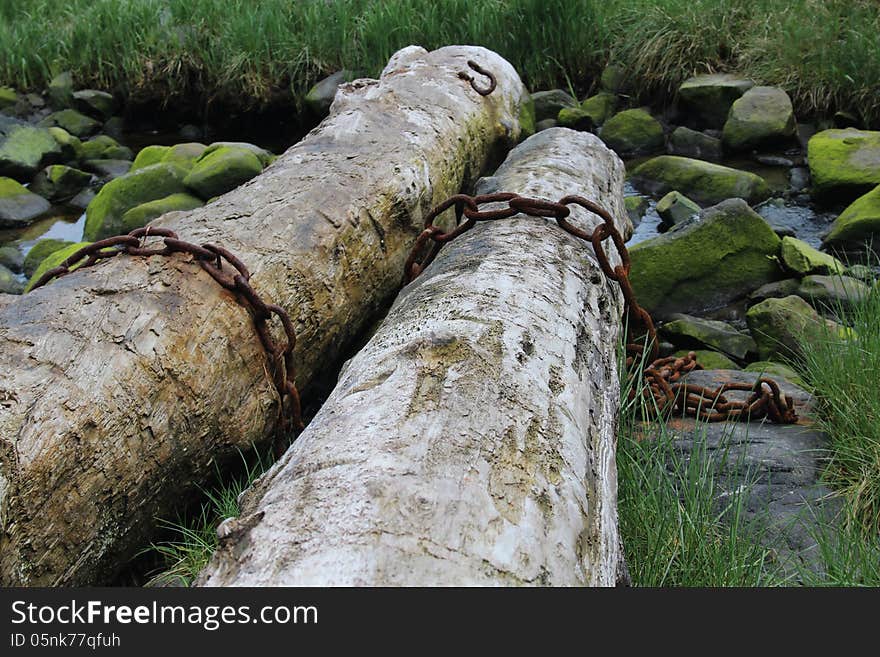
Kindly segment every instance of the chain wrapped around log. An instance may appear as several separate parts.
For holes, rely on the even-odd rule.
[[[682,377],[693,370],[702,369],[693,351],[682,357],[659,358],[659,349],[655,326],[649,313],[638,304],[629,279],[630,259],[623,237],[614,225],[612,215],[598,204],[579,196],[566,196],[555,202],[522,196],[507,191],[475,196],[457,194],[440,203],[426,216],[425,225],[406,261],[403,285],[411,282],[433,261],[442,246],[471,229],[479,222],[506,219],[520,213],[533,217],[553,218],[564,231],[591,244],[604,274],[620,286],[625,302],[630,324],[641,329],[645,343],[629,342],[626,346],[626,368],[631,368],[638,362],[643,363],[644,384],[641,391],[649,411],[658,414],[668,413],[689,415],[708,422],[767,418],[773,423],[788,424],[798,422],[792,399],[781,394],[778,384],[770,378],[760,377],[754,384],[726,383],[714,389],[681,382]],[[600,216],[603,221],[589,234],[567,221],[572,203]],[[448,231],[434,224],[435,219],[454,206],[456,221],[455,227]],[[610,238],[622,263],[613,267],[604,249],[604,241]],[[728,399],[724,394],[731,391],[751,392],[744,401]],[[483,210],[480,206],[500,203],[507,205]],[[630,394],[631,400],[640,394],[634,389]]]
[[[199,245],[181,240],[175,232],[166,228],[148,226],[136,229],[125,235],[114,236],[95,242],[76,251],[58,266],[45,272],[34,284],[32,289],[37,289],[53,279],[67,274],[76,269],[90,267],[101,261],[123,254],[134,256],[170,256],[176,253],[190,254],[220,286],[231,292],[252,317],[257,334],[270,362],[273,380],[281,401],[279,408],[279,437],[291,429],[301,431],[304,427],[301,415],[301,400],[295,384],[295,365],[293,356],[296,340],[293,324],[287,312],[277,304],[266,304],[249,283],[250,272],[240,259],[223,247],[208,243]],[[283,342],[275,341],[268,324],[273,314],[279,319],[286,338]],[[148,247],[144,244],[149,237],[163,237],[164,247]],[[231,266],[232,272],[224,267],[224,262]]]

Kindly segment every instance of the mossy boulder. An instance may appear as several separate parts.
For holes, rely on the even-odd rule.
[[[681,350],[671,354],[678,359],[686,356],[692,352],[695,354],[697,362],[706,370],[724,369],[727,370],[737,370],[741,369],[739,365],[727,356],[716,351],[708,350]]]
[[[127,211],[123,216],[123,227],[122,232],[129,232],[136,228],[144,226],[154,219],[168,212],[189,210],[203,206],[202,200],[187,193],[176,193],[160,199],[139,205]]]
[[[684,314],[676,314],[671,317],[672,321],[665,322],[660,328],[660,334],[665,338],[678,347],[694,348],[703,347],[723,352],[728,355],[741,360],[745,359],[748,355],[756,353],[757,349],[753,339],[748,335],[742,333],[729,324],[719,321],[700,318]]]
[[[618,100],[616,94],[605,92],[601,92],[584,100],[579,106],[583,113],[591,118],[595,126],[601,126],[609,120],[614,114]]]
[[[0,263],[0,294],[21,294],[23,290],[23,286],[12,271]]]
[[[851,199],[867,192],[880,184],[880,131],[863,131],[852,128],[824,130],[812,136],[808,143],[808,161],[813,183],[813,191],[819,195]]]
[[[151,145],[143,148],[138,152],[131,166],[131,172],[161,163],[166,154],[170,151],[170,147],[158,145]]]
[[[644,109],[633,109],[620,112],[609,119],[604,125],[601,131],[600,136],[604,143],[620,154],[642,154],[656,152],[663,149],[665,144],[664,134],[662,125]]]
[[[235,188],[259,174],[263,170],[263,165],[257,156],[249,150],[237,147],[226,146],[218,148],[209,148],[197,162],[194,167],[187,175],[184,181],[185,185],[192,190],[200,197],[206,200],[223,194]]]
[[[39,264],[34,272],[30,277],[24,291],[28,292],[32,289],[34,284],[48,271],[62,264],[68,258],[82,248],[92,243],[90,242],[80,242],[69,244],[53,252],[43,259]],[[71,272],[76,269],[83,263],[80,262],[70,268]]]
[[[787,93],[781,87],[757,86],[751,88],[733,103],[723,129],[722,140],[725,147],[732,151],[742,151],[773,146],[792,141],[796,134],[797,128],[792,103]]]
[[[732,104],[746,92],[754,86],[753,82],[733,74],[722,73],[697,75],[686,80],[679,86],[678,95],[681,105],[699,124],[713,128],[721,128],[727,119]]]
[[[796,371],[789,366],[781,363],[765,360],[751,363],[743,369],[748,372],[753,372],[758,373],[768,378],[781,378],[804,389],[808,389],[807,385]]]
[[[614,64],[609,64],[604,68],[600,78],[600,87],[602,90],[616,94],[626,92],[630,89],[629,78],[625,69],[621,66]]]
[[[33,193],[12,178],[0,177],[0,228],[12,228],[26,226],[39,216],[50,209],[50,203],[42,197]]]
[[[208,156],[218,150],[226,148],[242,149],[250,152],[256,156],[264,167],[269,165],[277,159],[277,156],[269,151],[254,144],[244,142],[225,141],[221,142],[214,142],[207,147],[202,154],[202,157]]]
[[[861,247],[868,242],[880,245],[880,184],[871,191],[857,199],[851,204],[835,219],[823,241],[824,245],[849,245],[857,247]]]
[[[792,295],[784,298],[771,298],[753,306],[747,311],[746,318],[751,333],[757,345],[761,360],[787,360],[802,357],[802,342],[830,337],[837,338],[846,338],[850,336],[850,331],[832,321],[821,318],[815,309],[800,297]]]
[[[354,79],[354,73],[347,70],[341,70],[324,78],[311,87],[303,99],[306,106],[316,117],[321,117],[326,116],[335,97],[336,91],[341,84]]]
[[[810,275],[803,278],[796,292],[797,296],[801,297],[819,310],[826,310],[838,316],[844,315],[865,299],[871,293],[871,287],[863,282],[849,276],[833,275]]]
[[[0,86],[0,111],[10,107],[13,107],[18,104],[20,100],[19,96],[15,90],[9,87],[4,86]]]
[[[28,278],[32,277],[34,273],[42,262],[51,254],[73,243],[66,240],[48,238],[44,238],[37,241],[28,252],[24,259],[23,268],[23,272]]]
[[[109,181],[126,175],[130,172],[132,164],[131,160],[103,159],[97,159],[93,160],[85,160],[81,162],[80,167],[85,170],[95,174],[99,179],[105,183]]]
[[[87,208],[84,235],[87,239],[94,241],[125,232],[124,214],[129,210],[145,203],[187,191],[183,181],[187,173],[178,166],[167,163],[159,163],[131,173],[111,181],[104,186]]]
[[[175,164],[188,172],[193,168],[200,157],[204,154],[208,147],[204,144],[196,142],[188,142],[169,146],[147,146],[140,151],[134,161],[131,170],[133,171],[162,162]]]
[[[629,196],[624,198],[624,205],[627,213],[634,228],[638,226],[647,211],[649,207],[649,201],[647,197],[640,196]]]
[[[712,205],[731,198],[740,198],[751,204],[755,204],[769,197],[770,189],[766,181],[756,174],[731,168],[701,160],[668,155],[663,155],[644,162],[633,171],[632,180],[635,184],[653,194],[664,194],[670,191],[679,191],[702,205]]]
[[[82,153],[82,143],[80,139],[72,135],[62,128],[56,126],[48,128],[49,132],[61,148],[63,161],[68,161],[79,160]]]
[[[676,191],[672,191],[665,195],[656,205],[656,211],[665,226],[670,227],[683,222],[689,219],[700,212],[700,206],[682,194]]]
[[[72,109],[66,109],[50,114],[40,121],[38,125],[46,128],[53,127],[60,127],[76,137],[83,138],[96,133],[101,127],[100,123]]]
[[[62,148],[48,130],[28,124],[0,114],[0,176],[8,176],[27,183],[36,172],[45,166],[60,161],[62,154]]]
[[[567,107],[561,109],[556,119],[556,123],[558,126],[580,131],[591,131],[596,127],[592,117],[579,106]]]
[[[722,159],[722,144],[720,139],[711,136],[684,126],[679,126],[670,134],[667,146],[669,154],[705,160],[716,161]]]
[[[128,160],[132,160],[133,156],[131,149],[121,145],[114,139],[106,135],[100,135],[81,143],[80,159],[85,160],[107,159]]]
[[[74,107],[81,112],[102,121],[110,118],[116,110],[116,103],[112,95],[103,91],[88,89],[73,92],[73,99]]]
[[[704,210],[697,216],[680,225],[674,230],[630,247],[632,266],[630,277],[636,297],[640,304],[657,318],[666,317],[674,313],[695,313],[724,306],[767,283],[780,278],[780,271],[775,259],[779,252],[780,240],[766,222],[741,199],[731,199]]]
[[[73,92],[73,80],[70,72],[62,72],[55,76],[49,83],[47,90],[47,94],[50,106],[54,109],[61,110],[68,108],[73,107],[74,103]]]
[[[89,183],[92,177],[90,173],[64,165],[50,165],[37,174],[30,185],[29,190],[45,198],[53,203],[62,203],[73,197]]]
[[[565,108],[572,108],[578,105],[577,100],[567,92],[561,89],[553,89],[551,90],[539,91],[530,95],[534,105],[535,116],[536,122],[550,118],[556,118],[561,110]]]
[[[781,252],[781,261],[787,269],[798,275],[835,273],[842,274],[846,268],[844,264],[832,256],[818,250],[806,243],[795,238],[786,236],[782,239]]]

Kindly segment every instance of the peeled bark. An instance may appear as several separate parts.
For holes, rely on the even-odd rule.
[[[266,441],[274,429],[278,400],[250,315],[187,256],[166,258],[121,257],[71,274],[0,308],[0,580],[4,584],[50,585],[99,583],[109,580],[151,533],[156,516],[165,514],[214,471],[214,462]],[[379,80],[358,80],[340,88],[328,118],[254,180],[196,211],[166,215],[153,224],[173,228],[183,240],[220,243],[241,258],[252,272],[251,284],[266,299],[288,310],[297,329],[297,385],[304,391],[339,359],[368,321],[396,292],[403,263],[430,206],[474,181],[486,164],[519,137],[519,109],[529,97],[512,66],[496,54],[483,48],[453,46],[430,52],[412,46],[394,55]],[[457,75],[471,58],[497,75],[497,91],[483,98]]]
[[[590,245],[564,232],[553,221],[518,215],[508,220],[483,223],[444,247],[434,263],[402,292],[371,341],[346,365],[335,390],[291,449],[242,497],[242,515],[219,526],[220,547],[199,580],[202,585],[613,585],[624,570],[617,534],[615,440],[619,393],[616,354],[622,308],[620,290],[603,275]],[[517,147],[495,176],[484,180],[478,191],[507,191],[554,200],[576,193],[605,205],[624,231],[623,163],[593,135],[559,128],[541,132]],[[599,217],[573,206],[573,222],[586,230],[600,222]]]

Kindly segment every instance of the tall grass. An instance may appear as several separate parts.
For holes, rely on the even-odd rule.
[[[260,0],[0,0],[0,82],[24,89],[39,89],[58,71],[70,69],[79,83],[165,101],[194,94],[207,101],[222,99],[244,108],[307,89],[318,76],[342,68],[375,76],[395,49],[414,43],[433,48],[453,43],[483,44],[513,62],[531,88],[557,87],[569,79],[584,93],[609,60],[627,68],[639,100],[658,100],[672,92],[683,78],[695,72],[734,69],[789,90],[801,115],[844,109],[859,111],[869,122],[880,122],[880,5],[874,0],[443,0]]]

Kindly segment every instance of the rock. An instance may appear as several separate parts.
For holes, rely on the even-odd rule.
[[[194,142],[188,142],[175,145],[169,148],[162,158],[162,162],[175,164],[188,171],[192,170],[199,159],[207,151],[208,147],[202,143]],[[264,154],[269,153],[261,149],[257,150],[261,152],[253,151],[262,162],[268,163],[271,159],[271,153],[267,159]]]
[[[119,116],[113,116],[105,122],[102,128],[103,133],[117,140],[117,141],[122,140],[125,130],[125,123],[123,118]]]
[[[724,147],[732,151],[742,151],[776,145],[794,140],[796,136],[796,123],[790,98],[785,91],[777,87],[757,86],[751,88],[732,104],[729,115],[723,129],[722,140]]]
[[[116,108],[116,104],[112,95],[102,91],[87,89],[74,92],[73,95],[74,102],[73,107],[78,110],[101,121],[108,119],[112,116]]]
[[[24,286],[21,283],[16,277],[14,273],[2,264],[0,264],[0,294],[21,294]]]
[[[601,131],[600,136],[607,145],[620,154],[643,154],[655,152],[663,149],[665,142],[662,125],[646,111],[642,109],[634,109],[621,112],[610,118],[604,125]]]
[[[74,103],[73,90],[73,81],[70,72],[62,72],[54,77],[50,82],[47,89],[47,93],[50,106],[56,110],[61,110],[73,107]]]
[[[72,135],[61,127],[48,127],[48,131],[59,145],[61,149],[62,156],[65,161],[79,160],[82,153],[82,143],[80,139]]]
[[[30,185],[29,190],[45,198],[55,204],[64,202],[73,197],[89,184],[92,176],[88,173],[65,165],[50,165],[38,173]]]
[[[245,142],[222,141],[213,143],[203,152],[203,156],[209,155],[219,149],[224,148],[235,148],[249,151],[256,156],[264,167],[270,165],[278,157],[267,150],[253,144]]]
[[[791,367],[781,363],[763,360],[751,363],[743,369],[744,371],[757,373],[763,376],[776,379],[781,378],[789,382],[806,390],[808,387],[798,373]]]
[[[44,273],[58,266],[80,249],[92,243],[90,242],[80,242],[67,245],[53,252],[43,259],[29,279],[24,291],[29,292],[35,283],[42,277]],[[72,272],[83,263],[79,263],[69,268]]]
[[[869,266],[861,264],[855,264],[847,268],[846,275],[848,276],[869,284],[873,284],[878,278],[877,273]]]
[[[809,275],[803,278],[796,293],[800,297],[809,302],[812,306],[821,311],[826,310],[839,317],[844,316],[867,297],[871,291],[870,286],[859,280],[846,276]]]
[[[206,200],[223,194],[237,187],[260,173],[263,167],[260,161],[253,152],[240,148],[227,146],[218,148],[209,148],[186,177],[184,182],[187,187],[195,191],[197,195]]]
[[[129,232],[136,228],[144,226],[154,219],[168,212],[189,210],[205,205],[200,199],[186,193],[176,193],[160,199],[139,205],[127,211],[123,216],[123,223],[122,232]]]
[[[629,86],[628,75],[623,67],[613,64],[609,64],[604,68],[600,78],[600,87],[604,90],[615,94],[628,91]]]
[[[52,113],[38,123],[39,126],[47,128],[56,126],[64,129],[71,134],[77,137],[82,138],[96,133],[100,129],[101,124],[94,120],[72,109],[67,109]]]
[[[634,228],[639,225],[644,215],[647,211],[649,206],[649,199],[643,196],[629,196],[624,198],[624,205],[627,213]]]
[[[656,205],[656,211],[665,226],[670,227],[683,222],[700,212],[700,206],[675,190],[665,195]]]
[[[821,252],[802,241],[792,237],[783,237],[781,248],[781,258],[785,267],[798,275],[835,273],[842,274],[846,268],[844,264],[832,256]]]
[[[727,356],[716,351],[706,350],[680,350],[670,355],[680,358],[687,356],[690,353],[694,353],[699,364],[706,370],[724,369],[731,370],[739,370],[740,366]]]
[[[808,143],[808,161],[813,183],[814,192],[820,195],[851,199],[870,190],[880,184],[880,131],[865,131],[850,128],[824,130],[811,137]]]
[[[84,211],[96,196],[96,191],[90,187],[84,189],[66,203],[68,206],[80,209]]]
[[[519,110],[518,119],[520,126],[520,140],[524,140],[536,133],[536,125],[534,104],[529,96],[520,106]]]
[[[335,97],[336,92],[339,85],[353,79],[353,73],[346,70],[341,70],[319,81],[309,90],[304,98],[304,102],[307,108],[317,117],[322,117],[326,115]]]
[[[749,354],[757,353],[757,348],[753,339],[748,335],[741,333],[731,325],[724,322],[704,319],[684,314],[676,314],[671,317],[673,321],[666,322],[660,328],[660,334],[678,347],[693,348],[703,347],[719,351],[743,361]]]
[[[637,300],[646,310],[657,318],[666,317],[674,313],[696,313],[722,307],[767,283],[780,278],[779,268],[774,259],[780,249],[780,241],[766,222],[740,199],[732,199],[705,210],[698,216],[680,225],[674,230],[639,243],[630,248],[632,267],[630,277]]]
[[[23,268],[23,272],[28,278],[32,277],[34,273],[42,262],[51,254],[73,243],[66,240],[48,238],[44,238],[37,241],[28,252],[24,259]]]
[[[15,273],[20,273],[23,271],[24,257],[20,250],[15,245],[8,245],[0,247],[0,265],[4,266]]]
[[[183,182],[186,172],[175,164],[159,163],[115,179],[106,184],[87,208],[84,235],[88,240],[94,241],[122,233],[124,226],[123,216],[129,210],[139,205],[178,193],[187,192]]]
[[[741,198],[753,205],[767,198],[770,194],[770,189],[765,180],[755,174],[696,159],[687,158],[676,156],[664,155],[653,158],[633,170],[632,181],[650,193],[659,195],[672,191],[678,191],[701,204],[706,205],[715,204],[730,198]]]
[[[800,286],[800,279],[794,278],[790,278],[765,284],[760,287],[749,295],[749,300],[755,304],[766,299],[773,298],[782,298],[796,294]]]
[[[801,340],[822,339],[827,335],[843,338],[848,336],[849,332],[831,320],[823,320],[813,308],[799,296],[792,295],[781,299],[771,298],[753,306],[747,312],[746,317],[749,328],[758,348],[760,359],[766,360],[799,358],[802,354]]]
[[[697,75],[686,80],[679,86],[678,94],[681,104],[700,124],[710,127],[721,127],[727,119],[732,104],[746,92],[754,86],[753,82],[733,74],[722,74]]]
[[[0,111],[13,107],[19,103],[20,99],[16,91],[10,87],[0,86]]]
[[[808,168],[802,167],[794,167],[789,170],[789,183],[791,191],[796,192],[801,192],[807,189],[810,185],[810,177]]]
[[[851,127],[856,128],[862,127],[862,123],[858,117],[854,113],[847,111],[842,110],[835,112],[832,118],[835,128],[849,128]]]
[[[557,127],[558,123],[555,119],[545,119],[536,123],[536,132],[538,132],[552,128]]]
[[[190,141],[194,142],[204,138],[206,133],[204,129],[192,124],[186,124],[181,126],[178,132],[179,136]]]
[[[722,158],[722,147],[721,140],[683,126],[678,126],[671,134],[666,148],[670,154],[699,159],[716,161]]]
[[[127,160],[105,159],[99,159],[97,160],[87,160],[81,163],[81,168],[94,174],[104,181],[107,182],[124,176],[130,172],[132,165],[131,161]]]
[[[835,219],[823,241],[823,245],[848,246],[853,246],[857,248],[864,248],[867,242],[880,242],[880,184],[874,189],[855,200]]]
[[[605,92],[601,92],[586,99],[580,104],[580,108],[585,115],[589,116],[595,126],[602,126],[606,121],[612,117],[617,106],[617,96],[611,93]]]
[[[561,109],[557,117],[556,123],[561,127],[567,128],[580,131],[591,131],[596,127],[591,116],[580,107],[568,107]]]
[[[111,159],[120,160],[132,160],[133,156],[131,149],[121,145],[114,139],[106,135],[99,135],[87,141],[81,143],[80,159],[85,160]]]
[[[143,148],[139,151],[131,166],[131,171],[133,172],[151,165],[161,163],[166,154],[170,153],[170,147],[158,145],[151,145]]]
[[[563,108],[573,108],[578,106],[576,99],[572,97],[569,93],[561,89],[551,89],[553,90],[539,91],[531,94],[531,98],[534,104],[535,117],[536,121],[540,121],[551,118],[555,119]]]
[[[9,176],[24,182],[29,181],[37,171],[47,165],[60,161],[62,149],[48,130],[30,125],[9,117],[0,115],[0,176]]]
[[[16,181],[10,178],[0,177],[0,228],[14,228],[28,225],[36,218],[50,209],[50,202],[38,195],[33,193]]]

